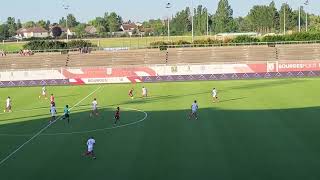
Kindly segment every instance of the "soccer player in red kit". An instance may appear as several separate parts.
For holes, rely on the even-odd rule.
[[[116,125],[119,120],[120,122],[120,109],[118,106],[117,109],[115,113],[115,120],[114,124]]]
[[[129,92],[129,94],[128,94],[131,98],[132,100],[134,97],[133,93],[134,89],[132,88]]]
[[[53,95],[54,94],[51,94],[50,98],[50,102],[52,105],[55,101],[55,99]]]

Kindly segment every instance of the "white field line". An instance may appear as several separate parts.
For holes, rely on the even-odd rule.
[[[65,135],[82,134],[96,132],[108,130],[116,129],[125,127],[140,123],[141,122],[145,121],[147,119],[148,115],[146,112],[136,109],[130,108],[126,108],[124,109],[129,109],[140,112],[144,113],[146,115],[143,118],[137,121],[121,125],[112,127],[103,128],[90,130],[84,131],[78,131],[62,133],[45,133],[41,135],[43,136],[50,136]]]
[[[25,112],[40,111],[45,109],[49,109],[44,107],[42,108],[29,109],[25,109],[14,111],[12,112],[14,113],[21,112]],[[7,115],[12,113],[4,112],[4,113],[0,113],[0,115],[2,115],[6,114]],[[63,109],[63,107],[58,107],[55,109]]]
[[[79,131],[54,133],[43,133],[39,136],[50,136],[65,135],[82,134],[90,133],[94,132],[98,132],[108,130],[116,129],[125,127],[137,124],[146,120],[148,116],[148,114],[144,111],[132,108],[128,108],[122,107],[122,109],[125,109],[132,110],[144,113],[145,115],[143,118],[134,122],[128,123],[122,125],[111,127],[102,128],[98,129],[89,130]],[[0,138],[1,136],[10,137],[25,137],[32,136],[32,134],[0,134]]]
[[[3,159],[0,162],[0,166],[5,162],[11,157],[24,147],[26,145],[32,141],[34,139],[40,135],[41,133],[47,129],[53,124],[57,121],[63,117],[61,116],[54,121],[55,122],[50,123],[35,134],[29,139],[21,145],[15,150]],[[77,106],[93,94],[99,90],[102,86],[100,86],[92,92],[77,103],[73,106],[70,109],[70,110]]]
[[[43,107],[41,108],[27,109],[25,109],[14,111],[11,113],[6,112],[0,113],[0,115],[9,115],[13,113],[24,112],[28,112],[41,111],[45,109],[50,109],[47,107]],[[64,109],[64,107],[56,107],[56,109]],[[81,106],[84,107],[92,107],[90,106]]]

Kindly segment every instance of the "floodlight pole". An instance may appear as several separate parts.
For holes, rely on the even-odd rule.
[[[284,6],[284,28],[283,26],[284,36],[286,33],[286,8],[287,2]]]
[[[307,10],[305,10],[306,16],[306,32],[308,32],[308,15]],[[309,6],[309,2],[310,1],[306,0],[304,4],[306,8],[304,9],[307,9],[308,4]]]
[[[167,32],[168,30],[167,36],[168,34],[168,41],[170,41],[170,10],[169,10],[172,6],[171,7],[171,3],[167,3],[166,5],[166,9],[168,9],[168,18],[167,19],[168,23],[168,27]]]
[[[209,35],[209,20],[208,9],[206,9],[207,21],[206,32],[208,33],[206,33],[208,37]]]
[[[300,33],[301,31],[301,6],[299,6],[299,21],[298,19],[299,29],[298,27]]]
[[[67,39],[67,43],[69,40],[68,27],[68,11],[70,7],[69,5],[63,5],[63,7],[66,11],[67,12],[66,15],[66,30],[67,32],[66,31]]]
[[[191,7],[192,11],[191,9],[191,15],[192,29],[192,42],[194,42],[194,16],[193,18],[194,14],[194,9],[193,4],[193,0],[191,0]]]

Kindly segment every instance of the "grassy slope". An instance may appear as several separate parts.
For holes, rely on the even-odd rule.
[[[16,51],[20,51],[19,50],[23,49],[23,44],[25,43],[22,43],[18,42],[20,43],[13,42],[9,42],[11,43],[0,44],[0,50],[4,50],[8,52]]]
[[[34,140],[0,167],[1,176],[5,179],[65,179],[97,179],[101,178],[120,179],[300,179],[319,179],[320,175],[318,171],[320,156],[319,129],[319,97],[316,92],[320,91],[320,79],[290,79],[286,80],[267,80],[175,83],[147,84],[151,97],[145,101],[137,98],[133,101],[129,100],[126,95],[130,85],[107,85],[94,95],[103,106],[107,105],[99,119],[89,119],[86,107],[92,100],[91,96],[72,111],[72,124],[67,126],[62,120],[43,133],[67,132],[106,127],[112,127],[112,107],[116,106],[137,108],[148,112],[148,119],[140,124],[118,129],[93,133],[61,136],[40,136]],[[31,112],[18,112],[4,115],[0,115],[0,133],[21,134],[36,132],[47,123],[48,109]],[[13,97],[15,107],[21,109],[27,109],[39,107],[46,107],[47,101],[36,99],[41,88],[0,89],[0,101],[4,101],[5,96],[9,94]],[[55,93],[58,107],[68,104],[73,105],[99,86],[80,86],[78,87],[48,87],[49,91]],[[0,136],[0,159],[2,159],[19,145],[26,141],[29,137],[6,137]],[[97,141],[96,151],[98,159],[94,161],[90,159],[81,157],[86,139],[92,134]],[[186,116],[190,105],[195,98],[199,101],[200,108],[200,121],[187,121]],[[135,121],[144,117],[142,113],[131,111],[124,111],[122,115],[122,123],[127,123]],[[210,89],[214,86],[218,88],[222,101],[218,104],[211,104],[210,99]],[[136,89],[140,91],[141,85],[137,85]]]
[[[92,43],[100,46],[101,47],[130,47],[134,48],[150,46],[148,45],[152,42],[159,41],[167,41],[167,36],[162,36],[164,37],[147,37],[139,38],[141,37],[123,38],[111,38],[93,39],[89,39]],[[21,46],[23,46],[25,42],[18,42],[20,43],[13,42],[9,42],[11,43],[0,44],[0,50],[2,49],[6,51],[18,51],[24,48]],[[172,36],[169,40],[176,41],[182,40],[191,42],[191,36]],[[196,36],[195,39],[203,39],[207,38],[207,36]]]

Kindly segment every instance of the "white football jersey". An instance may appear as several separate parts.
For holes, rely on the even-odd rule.
[[[88,138],[87,145],[89,147],[93,147],[95,143],[95,140],[91,138],[89,140]]]
[[[212,90],[212,95],[215,96],[217,95],[217,90],[215,89]]]
[[[96,109],[98,104],[96,100],[95,99],[92,103],[92,107],[95,109]]]
[[[147,92],[147,89],[146,88],[142,88],[143,95],[144,94],[148,93]]]
[[[198,107],[197,103],[193,103],[192,106],[192,110],[195,111],[199,108]]]
[[[7,98],[6,102],[7,106],[10,106],[11,104],[11,99],[9,98]]]
[[[51,106],[50,111],[52,115],[55,115],[56,113],[56,107],[55,106]]]

